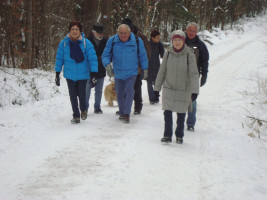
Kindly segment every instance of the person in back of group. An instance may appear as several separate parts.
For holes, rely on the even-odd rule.
[[[161,142],[166,143],[172,142],[173,128],[173,121],[172,112],[177,112],[177,127],[175,131],[176,139],[176,143],[183,144],[184,128],[185,116],[191,101],[195,101],[199,92],[199,75],[196,63],[195,55],[189,47],[185,45],[185,36],[184,32],[180,30],[172,31],[172,46],[165,52],[162,63],[157,76],[154,91],[160,91],[163,84],[162,101],[162,108],[164,111],[164,117],[165,123],[164,136],[161,140]]]
[[[132,104],[134,96],[134,86],[138,72],[138,63],[140,63],[142,69],[147,71],[148,65],[148,60],[143,41],[139,38],[136,38],[134,34],[131,31],[130,27],[126,24],[122,24],[118,27],[117,34],[113,36],[109,39],[102,55],[102,60],[107,72],[110,77],[115,77],[115,87],[119,108],[120,120],[124,121],[125,123],[129,123]],[[140,39],[138,45],[136,39]],[[113,64],[113,68],[111,67],[111,60]]]
[[[92,72],[90,73],[91,77],[92,78],[87,81],[86,90],[86,109],[88,112],[89,105],[89,101],[91,93],[91,88],[95,88],[95,98],[94,109],[94,113],[98,114],[102,114],[103,112],[101,108],[101,104],[102,94],[103,90],[104,78],[106,75],[106,71],[103,65],[101,57],[107,42],[107,38],[104,37],[104,29],[103,25],[97,23],[93,25],[93,28],[91,33],[88,38],[88,39],[93,45],[96,52],[97,57],[98,61],[98,72]]]
[[[209,61],[209,53],[207,48],[203,41],[201,40],[197,34],[198,28],[197,29],[197,24],[193,22],[191,22],[187,25],[186,32],[186,38],[185,42],[189,47],[193,48],[196,58],[196,59],[198,70],[201,76],[200,83],[200,87],[204,86],[206,82],[207,78]],[[188,112],[187,125],[187,130],[192,132],[195,130],[196,118],[197,101],[193,101],[192,103],[192,107],[191,111],[189,108]]]
[[[160,33],[156,30],[155,30],[151,32],[150,36],[151,56],[149,60],[148,75],[147,82],[147,86],[150,104],[154,104],[159,102],[159,92],[153,90],[153,86],[155,85],[156,78],[159,70],[160,64],[160,57],[163,58],[164,52],[164,48],[161,42],[160,41]]]
[[[65,79],[66,77],[73,114],[73,119],[70,121],[75,124],[80,123],[80,116],[83,121],[87,118],[86,103],[86,99],[85,95],[86,91],[86,85],[87,81],[90,77],[90,72],[98,72],[98,66],[97,57],[95,52],[94,47],[90,41],[84,37],[84,35],[82,32],[82,24],[77,21],[72,21],[69,26],[69,32],[65,38],[60,42],[56,56],[56,61],[55,65],[56,77],[55,81],[57,86],[60,86],[60,73],[64,64],[63,75]],[[79,105],[77,104],[79,99]]]
[[[141,114],[142,109],[143,105],[142,94],[142,80],[144,75],[142,73],[141,66],[139,66],[138,71],[138,73],[134,87],[135,92],[134,95],[134,114]],[[129,18],[125,18],[124,20],[123,18],[122,24],[127,24],[130,28],[132,33],[142,39],[139,40],[142,40],[143,44],[144,44],[147,55],[147,58],[150,59],[151,53],[151,48],[149,42],[147,38],[138,28],[139,27],[134,26],[132,22]]]

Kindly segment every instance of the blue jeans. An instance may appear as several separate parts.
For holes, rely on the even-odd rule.
[[[85,111],[86,109],[86,99],[85,95],[86,91],[86,86],[87,80],[78,80],[74,82],[73,80],[67,79],[66,78],[67,82],[69,93],[71,103],[73,112],[73,117],[75,117],[80,118],[80,114],[79,107],[80,104],[80,109],[81,111]],[[79,106],[78,104],[78,100],[79,98]],[[77,98],[78,96],[78,99]]]
[[[186,124],[187,122],[187,126],[189,126],[194,127],[196,122],[196,115],[197,107],[197,103],[198,102],[194,101],[192,103],[192,111],[191,113],[188,109],[188,115],[187,120]]]
[[[148,91],[149,99],[150,102],[154,102],[159,101],[159,93],[158,91],[154,91],[153,87],[154,85],[154,83],[149,81],[147,81],[147,87]]]
[[[103,90],[104,78],[98,78],[97,81],[95,88],[95,102],[94,107],[95,111],[96,109],[100,109],[101,107],[101,102]],[[91,84],[90,80],[91,79],[87,80],[86,89],[86,109],[88,112],[89,106],[89,101],[91,93]]]
[[[164,112],[165,128],[164,133],[164,137],[169,137],[171,138],[173,134],[173,122],[172,111],[168,110],[165,110]],[[175,133],[176,137],[178,137],[183,138],[184,134],[184,127],[185,117],[186,113],[177,113],[177,127]]]
[[[131,112],[131,109],[133,101],[135,90],[134,92],[134,87],[137,75],[133,76],[132,76],[125,80],[119,79],[115,79],[115,87],[119,109],[120,115],[128,114],[128,116]]]

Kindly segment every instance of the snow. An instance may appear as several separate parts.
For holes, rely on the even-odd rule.
[[[0,121],[0,200],[64,200],[68,199],[91,200],[109,199],[124,200],[146,200],[150,199],[157,200],[195,199],[208,200],[223,199],[262,200],[267,199],[267,130],[261,131],[261,139],[249,137],[250,130],[247,126],[247,110],[254,108],[251,104],[253,97],[244,95],[244,91],[256,91],[257,85],[251,79],[251,73],[260,71],[262,75],[266,74],[266,59],[267,29],[263,26],[267,20],[267,15],[252,19],[248,19],[239,24],[237,29],[222,31],[218,29],[211,33],[206,31],[200,34],[215,45],[207,45],[210,53],[210,70],[208,77],[207,84],[201,88],[198,100],[197,125],[194,133],[185,131],[184,144],[180,145],[175,143],[167,145],[161,145],[160,140],[163,135],[164,122],[161,104],[153,105],[149,104],[146,85],[143,81],[143,96],[144,104],[142,114],[138,116],[131,115],[130,124],[123,124],[114,113],[118,110],[117,104],[113,107],[108,107],[104,97],[102,103],[103,115],[97,115],[93,113],[93,98],[90,99],[90,108],[88,118],[77,125],[69,124],[72,114],[66,82],[62,77],[59,92],[54,95],[54,89],[42,92],[50,94],[36,102],[31,99],[21,106],[6,105],[1,108]],[[53,82],[54,75],[50,74],[50,82],[42,78],[38,84],[45,84],[50,89],[54,87]],[[261,105],[260,113],[263,119],[267,118],[266,105]],[[28,94],[26,90],[20,90],[26,100]],[[106,78],[105,85],[110,82]],[[30,79],[35,78],[34,72]],[[1,70],[1,77],[5,76]],[[10,84],[14,88],[16,83]]]

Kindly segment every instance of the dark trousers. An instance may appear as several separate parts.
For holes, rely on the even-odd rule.
[[[147,86],[148,90],[149,100],[151,102],[159,102],[159,96],[160,96],[158,91],[154,91],[154,82],[147,81]]]
[[[80,80],[74,81],[66,78],[69,91],[70,100],[71,102],[73,113],[73,117],[81,118],[80,117],[80,110],[83,111],[87,110],[86,109],[86,86],[87,80]],[[79,101],[79,106],[78,103],[78,99]],[[80,105],[80,109],[79,111],[79,107]]]
[[[168,110],[165,110],[164,112],[165,128],[164,133],[164,137],[169,137],[171,138],[173,134],[173,122],[172,111]],[[176,137],[178,137],[183,138],[184,134],[184,127],[185,117],[186,113],[177,113],[177,127],[175,133]]]
[[[141,75],[137,75],[137,76],[134,87],[135,92],[134,96],[134,100],[135,104],[134,105],[134,109],[135,111],[139,111],[139,113],[142,109],[143,104],[142,103],[142,84]]]

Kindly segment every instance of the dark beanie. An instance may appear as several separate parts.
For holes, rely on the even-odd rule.
[[[126,18],[122,20],[122,24],[125,24],[129,26],[132,32],[134,27],[132,21],[128,18]]]
[[[93,30],[97,32],[98,33],[103,33],[104,32],[104,28],[103,25],[99,24],[94,23],[96,24],[93,25]]]

